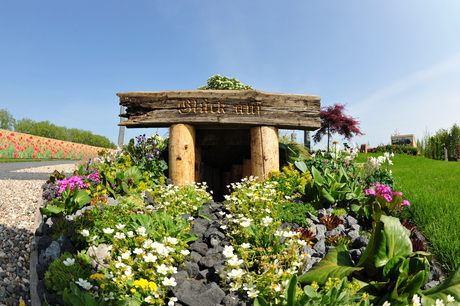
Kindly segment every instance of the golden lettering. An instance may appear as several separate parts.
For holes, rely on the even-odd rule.
[[[216,113],[223,114],[227,113],[226,107],[228,106],[226,104],[219,101],[215,102],[209,102],[205,99],[203,102],[199,102],[196,100],[191,101],[189,100],[182,101],[178,103],[177,107],[180,114],[194,113],[198,113],[205,114],[210,113],[214,114]],[[234,114],[253,115],[260,116],[262,109],[262,104],[260,101],[255,103],[239,103],[234,106],[235,109]]]

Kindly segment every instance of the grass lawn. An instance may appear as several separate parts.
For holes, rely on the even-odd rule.
[[[410,211],[414,222],[429,241],[430,251],[434,254],[436,259],[450,275],[460,264],[460,162],[449,162],[433,160],[428,158],[403,155],[395,155],[393,159],[394,166],[390,166],[396,181],[397,191],[401,191],[406,199],[411,203]],[[365,162],[368,156],[378,156],[383,154],[360,154],[358,162]]]

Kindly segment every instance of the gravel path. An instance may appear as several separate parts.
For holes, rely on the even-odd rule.
[[[48,177],[54,170],[63,171],[67,174],[72,172],[75,168],[75,161],[52,162],[0,163],[0,306],[11,305],[18,305],[22,301],[27,305],[31,305],[30,298],[30,257],[33,247],[36,217],[42,185]]]

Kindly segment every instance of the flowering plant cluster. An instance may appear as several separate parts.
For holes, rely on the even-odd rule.
[[[391,187],[381,184],[374,184],[371,186],[375,188],[371,189],[364,190],[364,194],[369,194],[377,196],[381,196],[384,197],[387,202],[392,202],[395,195],[402,195],[402,192],[398,192],[392,191]],[[405,200],[401,200],[403,201],[398,205],[406,206],[410,206],[410,205],[409,201]]]
[[[252,177],[247,179],[243,179],[241,183],[232,184],[233,191],[227,198],[226,206],[230,213],[225,215],[227,223],[223,225],[230,235],[232,245],[225,248],[224,255],[227,259],[226,265],[221,276],[233,291],[239,290],[246,292],[250,298],[254,298],[260,295],[270,300],[275,301],[280,299],[292,274],[297,274],[306,263],[309,256],[304,250],[308,242],[301,239],[300,233],[285,229],[280,229],[281,222],[279,218],[280,202],[287,200],[276,190],[277,182],[266,181],[260,182]]]
[[[170,185],[160,186],[152,191],[150,193],[155,203],[155,207],[161,210],[163,210],[174,216],[178,215],[189,214],[193,216],[198,216],[203,204],[210,202],[212,199],[211,195],[206,191],[207,187],[206,183],[193,183],[189,185],[179,186]]]

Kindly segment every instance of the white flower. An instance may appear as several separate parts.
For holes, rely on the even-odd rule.
[[[175,282],[175,278],[173,277],[169,278],[165,278],[162,283],[163,285],[168,286],[175,286],[178,284]]]
[[[120,230],[124,228],[126,226],[123,224],[117,224],[115,227]]]
[[[134,248],[136,249],[132,252],[138,255],[145,253],[144,252],[144,250],[140,248]]]
[[[135,231],[141,236],[146,236],[146,228],[142,227],[140,227]]]
[[[255,285],[251,282],[247,283],[244,283],[243,285],[243,289],[247,291],[255,289]]]
[[[125,238],[125,234],[121,232],[116,232],[114,236],[114,238],[120,239],[124,239]]]
[[[411,303],[412,301],[412,306],[421,306],[420,298],[417,294],[413,294],[415,295],[412,297]]]
[[[243,262],[243,260],[242,259],[238,259],[238,258],[235,254],[233,257],[228,260],[228,264],[231,266],[235,266],[236,267],[242,264]]]
[[[245,273],[242,269],[233,269],[229,274],[228,272],[228,277],[231,278],[238,278],[242,277]]]
[[[381,305],[384,306],[389,306],[392,304],[390,303],[387,301],[386,301]]]
[[[181,253],[181,254],[185,256],[190,254],[190,251],[188,250],[183,250],[179,252]]]
[[[80,285],[83,288],[87,290],[91,289],[92,287],[91,283],[86,280],[85,280],[81,278],[80,277],[78,281],[76,281],[76,284]]]
[[[150,303],[154,303],[154,298],[151,296],[147,296],[144,300],[145,302]]]
[[[155,262],[157,260],[157,256],[152,255],[154,254],[149,253],[148,254],[143,256],[145,262]]]
[[[143,248],[149,249],[147,248],[152,248],[153,241],[150,239],[146,239],[148,240],[145,240],[143,244]]]
[[[131,251],[128,250],[128,251],[121,254],[121,258],[124,259],[129,259],[131,254]]]
[[[264,216],[266,217],[262,218],[262,224],[265,226],[269,226],[272,222],[273,220],[274,219],[268,216]]]
[[[258,295],[258,294],[260,291],[253,289],[249,291],[248,292],[248,297],[252,298],[256,298]]]
[[[157,267],[157,272],[161,274],[166,275],[168,272],[168,267],[165,266],[167,265],[162,264],[158,266]]]
[[[165,236],[164,241],[173,245],[176,245],[178,243],[178,239],[176,238],[170,237],[166,237]]]
[[[248,227],[252,224],[247,220],[243,221],[239,224],[243,227]]]
[[[128,231],[127,234],[127,236],[131,238],[135,236],[134,235],[133,231]]]
[[[88,237],[90,234],[91,233],[87,230],[85,229],[81,231],[81,233],[84,237]]]
[[[179,300],[175,297],[172,297],[169,299],[168,306],[174,306],[175,302]]]
[[[73,258],[67,258],[64,262],[63,260],[63,264],[66,266],[71,266],[75,263],[75,259]]]
[[[448,303],[456,301],[455,300],[455,298],[453,296],[449,295],[447,297],[447,301]]]
[[[114,231],[114,229],[110,228],[107,228],[103,229],[103,232],[107,234],[112,234]]]
[[[251,248],[251,244],[249,243],[242,243],[241,246],[243,249],[247,249]]]
[[[273,284],[269,287],[276,292],[280,292],[282,288],[281,285],[277,284]]]
[[[443,300],[437,299],[436,300],[436,304],[434,305],[439,306],[444,306],[444,304]]]
[[[233,282],[231,282],[230,285],[230,291],[236,291],[240,288],[240,284]]]
[[[223,255],[227,258],[230,258],[234,256],[233,252],[234,250],[235,249],[231,246],[225,246],[223,251]]]

